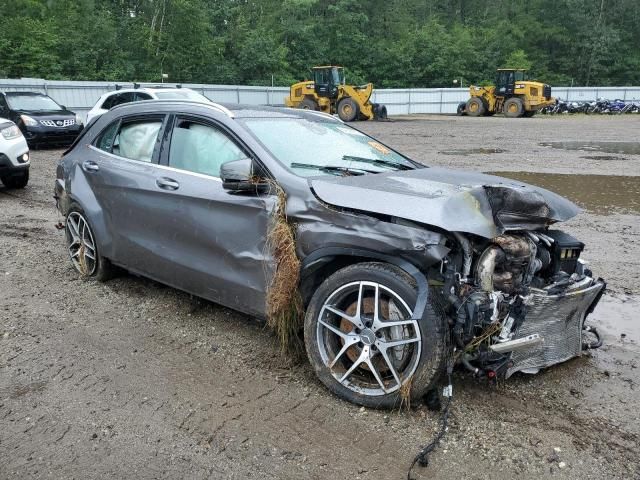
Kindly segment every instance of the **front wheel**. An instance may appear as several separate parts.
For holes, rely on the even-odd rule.
[[[305,343],[309,359],[319,379],[334,393],[347,401],[373,408],[392,408],[402,403],[418,400],[435,385],[441,375],[444,356],[443,326],[429,306],[425,317],[417,321],[411,317],[418,296],[412,278],[399,268],[381,263],[362,263],[343,268],[325,280],[312,297],[305,316]]]
[[[340,119],[345,122],[349,122],[353,121],[358,118],[359,112],[359,108],[357,103],[353,99],[349,97],[344,97],[338,104],[337,108],[338,114]]]
[[[487,108],[482,98],[478,97],[472,97],[467,101],[465,109],[468,115],[474,117],[483,116]]]

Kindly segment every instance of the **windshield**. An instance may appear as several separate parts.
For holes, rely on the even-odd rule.
[[[13,110],[34,111],[58,111],[63,110],[61,106],[56,103],[53,99],[45,95],[15,95],[7,94],[6,98],[10,108]]]
[[[298,176],[337,175],[353,175],[419,168],[419,165],[364,134],[339,122],[327,121],[312,121],[302,118],[252,118],[242,121],[257,139],[270,151],[272,155]]]
[[[335,68],[332,72],[333,78],[333,83],[337,85],[340,84],[344,84],[344,73],[343,69],[339,68]]]
[[[158,99],[182,99],[209,103],[210,101],[208,98],[194,91],[185,89],[178,90],[156,91],[155,93]]]
[[[523,81],[527,80],[527,77],[526,72],[522,71],[516,71],[515,74],[515,81]]]

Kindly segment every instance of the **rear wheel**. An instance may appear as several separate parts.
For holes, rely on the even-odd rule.
[[[411,318],[417,298],[417,293],[411,277],[397,267],[380,263],[361,263],[344,268],[331,276],[317,289],[310,302],[305,317],[305,342],[308,355],[318,377],[331,391],[347,401],[373,408],[391,408],[398,405],[404,400],[419,400],[439,380],[444,356],[442,329],[430,307],[425,318],[418,320]]]
[[[26,187],[28,183],[29,179],[29,171],[28,169],[23,172],[9,176],[3,177],[1,178],[2,182],[7,188],[14,189],[21,189]]]
[[[471,97],[466,104],[466,111],[469,116],[477,117],[483,115],[487,109],[485,104],[483,100],[479,97]]]
[[[513,97],[506,100],[503,107],[503,111],[505,116],[511,118],[515,118],[523,116],[524,112],[524,105],[522,99],[515,97]]]
[[[82,209],[78,205],[73,205],[70,209],[67,215],[65,225],[65,238],[70,259],[74,267],[83,277],[94,278],[99,281],[105,281],[111,278],[114,273],[114,268],[108,260],[100,255],[98,249],[94,233]]]
[[[346,97],[341,100],[338,104],[337,109],[340,119],[346,122],[350,122],[355,120],[359,114],[359,108],[357,103],[350,97]]]
[[[304,98],[300,103],[298,108],[303,109],[314,110],[318,110],[318,105],[316,101],[310,98]]]

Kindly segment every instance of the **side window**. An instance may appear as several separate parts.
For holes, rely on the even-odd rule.
[[[115,135],[117,131],[119,125],[119,121],[115,121],[106,128],[98,137],[95,143],[95,146],[100,149],[111,153],[112,151]]]
[[[216,177],[220,176],[220,167],[227,162],[247,157],[243,150],[230,138],[220,130],[212,126],[203,124],[192,120],[178,119],[173,130],[169,152],[169,165],[173,167]]]
[[[135,101],[149,100],[152,99],[150,95],[146,93],[138,92],[137,92],[135,97]]]
[[[113,94],[115,95],[108,96],[104,101],[101,107],[100,108],[107,110],[111,109],[116,103],[115,103],[120,95],[121,94]]]
[[[134,102],[135,94],[134,92],[125,92],[121,94],[120,93],[120,98],[118,102],[119,103],[114,104],[114,106],[126,103]]]
[[[146,162],[151,162],[156,144],[162,124],[163,117],[155,117],[150,119],[123,120],[122,122],[116,121],[107,127],[99,136],[96,141],[95,146],[100,149],[128,159]]]

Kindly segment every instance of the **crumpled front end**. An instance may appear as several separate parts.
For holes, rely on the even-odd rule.
[[[458,238],[460,249],[442,266],[441,287],[434,288],[434,301],[443,305],[447,312],[458,361],[474,374],[492,379],[507,378],[516,372],[535,373],[539,370],[579,356],[584,349],[600,346],[596,329],[586,329],[585,320],[595,307],[607,286],[602,279],[596,279],[580,257],[584,245],[568,234],[555,230],[540,231],[522,231],[501,235],[489,241],[473,241],[459,234]]]
[[[535,373],[540,369],[563,362],[580,355],[583,350],[592,344],[587,344],[583,338],[584,324],[586,317],[594,308],[605,288],[604,281],[586,277],[581,281],[575,283],[563,293],[551,294],[543,290],[533,291],[527,300],[527,310],[524,321],[515,333],[512,341],[517,342],[534,336],[540,338],[539,342],[527,348],[513,350],[510,358],[512,365],[506,372],[507,378],[516,372]]]

